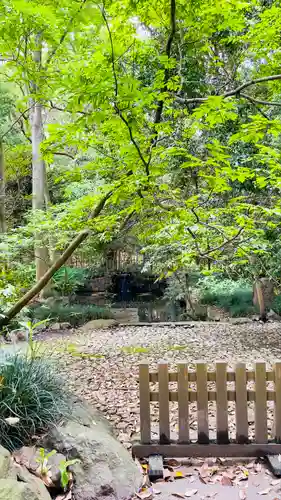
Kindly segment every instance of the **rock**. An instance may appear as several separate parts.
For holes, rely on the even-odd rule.
[[[26,497],[29,500],[50,500],[51,498],[49,493],[42,480],[32,474],[24,467],[19,465],[15,465],[15,467],[17,474],[18,481],[26,486],[26,491],[30,493],[31,497],[25,496],[21,497],[25,500]],[[1,493],[0,495],[0,500],[1,500]],[[13,498],[15,497],[10,497]]]
[[[78,329],[84,333],[86,333],[96,329],[100,329],[109,328],[115,326],[118,324],[116,320],[112,319],[96,319],[98,320],[93,320],[88,322]]]
[[[68,421],[64,424],[52,429],[44,439],[44,443],[47,448],[55,449],[66,455],[68,459],[78,458],[80,462],[74,465],[72,470],[74,474],[73,500],[97,500],[105,497],[117,500],[129,499],[142,484],[142,475],[128,452],[116,439],[107,421],[100,413],[89,408],[77,401],[73,406],[72,420]]]
[[[12,459],[10,454],[9,451],[4,448],[4,447],[0,446],[0,479],[4,479],[11,478],[16,479],[16,473],[14,469]]]
[[[64,330],[65,329],[71,329],[72,327],[70,323],[66,322],[62,322],[61,324],[60,322],[60,329]]]
[[[274,321],[280,321],[281,319],[281,318],[276,312],[271,309],[267,314],[267,318]]]
[[[4,448],[0,446],[0,500],[52,500],[43,482],[38,478],[29,473],[27,469],[16,464],[12,460],[11,454]]]
[[[38,479],[34,477],[34,481],[28,483],[11,479],[0,479],[0,500],[52,500],[47,490],[42,482]],[[40,488],[36,481],[38,480],[38,483],[41,483]],[[41,489],[41,484],[44,489],[45,490]]]
[[[49,330],[54,330],[54,331],[62,329],[60,327],[60,323],[54,323],[50,325],[49,326]]]
[[[18,450],[13,453],[13,456],[17,464],[21,465],[27,468],[30,472],[35,473],[38,468],[38,460],[40,456],[39,449],[34,446],[30,447],[25,446]],[[49,476],[53,484],[58,487],[60,486],[60,478],[61,476],[59,466],[62,461],[66,460],[66,456],[60,453],[56,453],[48,458],[48,465],[50,474]],[[49,450],[45,450],[45,454],[48,454]]]

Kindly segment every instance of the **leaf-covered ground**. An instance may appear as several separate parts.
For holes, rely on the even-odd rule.
[[[70,388],[77,394],[99,408],[115,427],[119,438],[125,446],[130,447],[130,441],[139,434],[138,375],[138,365],[141,360],[148,360],[155,369],[158,361],[165,358],[172,365],[183,360],[191,363],[198,359],[203,360],[211,366],[215,360],[227,360],[231,367],[237,361],[246,361],[249,368],[255,360],[263,359],[270,365],[277,359],[281,359],[281,326],[277,323],[262,324],[254,322],[240,325],[224,324],[195,323],[193,328],[186,326],[164,326],[156,325],[145,327],[126,326],[109,329],[88,331],[86,329],[77,331],[69,337],[58,340],[50,339],[60,356],[60,365]],[[172,437],[177,438],[177,410],[176,403],[171,403],[171,421]],[[153,433],[157,436],[158,409],[157,403],[152,403]],[[215,406],[210,402],[210,437],[215,434]],[[234,417],[234,403],[229,403],[229,417],[231,436],[235,436]],[[191,404],[191,430],[196,438],[196,405]],[[250,436],[254,434],[254,410],[250,403],[249,416]],[[272,425],[272,411],[270,411],[268,425],[270,433]]]

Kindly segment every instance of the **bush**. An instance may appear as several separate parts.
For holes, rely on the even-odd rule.
[[[251,285],[243,280],[236,281],[229,279],[221,279],[210,277],[201,281],[200,288],[200,299],[203,304],[214,305],[227,311],[234,317],[246,315],[255,313],[255,309],[253,305],[253,294]]]
[[[59,303],[56,303],[52,305],[41,305],[30,309],[29,316],[31,320],[37,321],[41,321],[49,318],[55,322],[60,322],[58,323],[66,322],[70,323],[74,327],[79,326],[91,320],[98,319],[109,319],[113,317],[109,309],[104,307],[99,307],[95,305],[85,305],[79,304],[71,305]]]
[[[27,356],[16,354],[9,354],[1,353],[0,360],[0,382],[1,386],[0,395],[0,443],[10,451],[25,444],[29,444],[33,436],[45,431],[53,424],[59,421],[62,417],[70,414],[70,409],[68,401],[69,397],[65,389],[64,383],[58,376],[53,365],[43,358],[31,358]],[[19,420],[9,421],[10,418]]]
[[[272,304],[272,310],[277,314],[281,316],[281,295],[279,295],[275,297]]]
[[[53,277],[54,289],[61,295],[65,296],[73,294],[80,288],[84,286],[91,274],[91,270],[83,268],[68,267],[64,266],[57,271]]]

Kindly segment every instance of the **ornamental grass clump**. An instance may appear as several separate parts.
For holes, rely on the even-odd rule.
[[[63,417],[67,417],[70,413],[69,398],[63,380],[58,376],[57,371],[52,362],[41,357],[33,357],[17,353],[8,353],[2,352],[0,356],[0,444],[11,451],[25,444],[29,444],[34,438],[47,430]]]

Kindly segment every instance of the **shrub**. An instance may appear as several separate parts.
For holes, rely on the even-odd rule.
[[[79,288],[83,287],[89,278],[91,273],[89,269],[82,268],[68,267],[64,266],[57,271],[53,277],[54,289],[60,294],[64,296],[70,295],[75,293]]]
[[[231,316],[235,317],[254,313],[255,309],[253,305],[253,294],[251,285],[243,280],[236,281],[229,279],[220,279],[211,277],[201,281],[200,288],[200,299],[203,304],[214,305],[223,309],[229,312]]]
[[[277,314],[281,316],[281,295],[277,295],[274,299],[272,305],[272,310]]]
[[[109,309],[104,307],[99,307],[95,305],[89,305],[77,304],[71,305],[59,303],[56,303],[52,305],[41,305],[30,309],[29,317],[33,320],[40,321],[50,318],[54,321],[61,322],[67,322],[76,327],[81,325],[91,320],[98,319],[109,319],[113,317]]]
[[[53,424],[57,423],[64,416],[70,415],[70,408],[68,402],[68,396],[63,382],[58,376],[54,366],[48,361],[42,358],[34,358],[14,353],[6,354],[2,352],[0,358],[0,444],[11,450],[26,444],[30,443],[32,436],[45,431]]]

